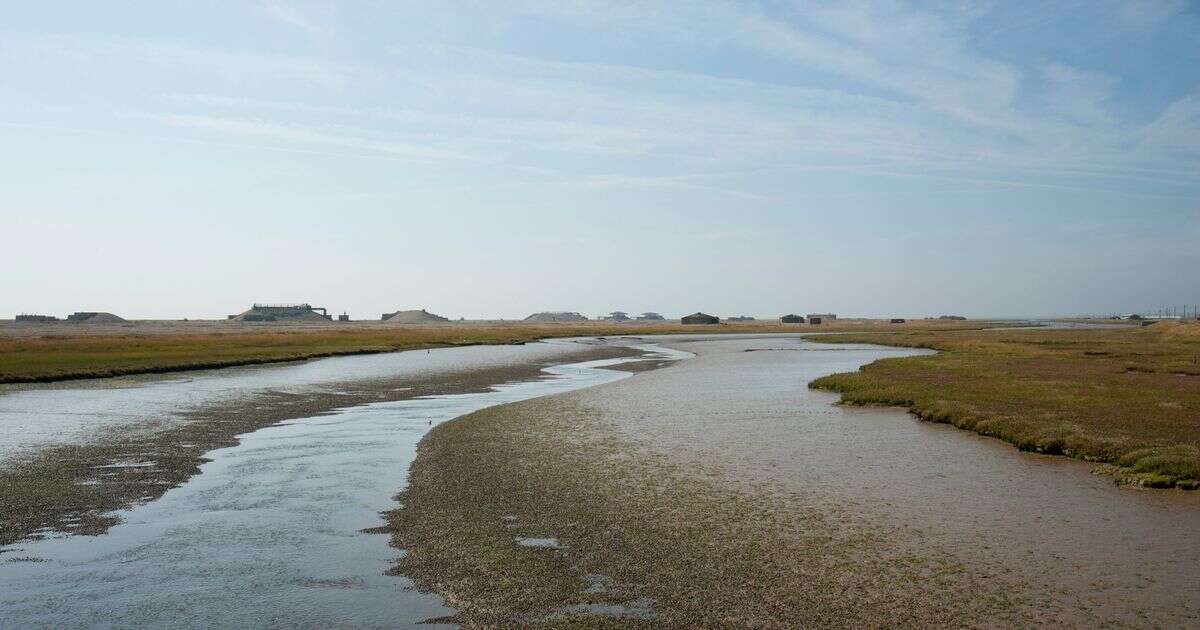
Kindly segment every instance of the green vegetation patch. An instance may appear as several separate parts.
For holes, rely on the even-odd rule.
[[[1150,487],[1195,488],[1200,477],[1200,379],[1187,373],[1200,367],[1200,324],[1164,324],[1148,328],[1069,330],[1008,330],[849,335],[819,339],[830,343],[866,343],[938,349],[937,355],[885,359],[869,364],[857,372],[831,375],[811,382],[810,387],[839,392],[845,404],[905,406],[924,420],[948,423],[1007,441],[1022,449],[1112,464],[1106,468],[1119,482]]]

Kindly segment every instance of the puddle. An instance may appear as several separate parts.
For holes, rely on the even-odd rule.
[[[591,594],[605,593],[609,591],[613,584],[612,579],[607,576],[599,574],[586,574],[582,577],[588,585],[584,592]]]
[[[91,627],[97,624],[122,627],[406,627],[454,613],[436,596],[411,590],[409,580],[383,575],[402,551],[389,547],[388,538],[362,532],[380,525],[380,512],[397,506],[392,497],[402,488],[419,439],[434,425],[483,408],[620,380],[630,374],[601,368],[630,360],[612,359],[548,367],[545,379],[498,386],[487,392],[418,398],[348,408],[326,415],[289,421],[242,436],[238,446],[208,452],[200,474],[154,501],[117,514],[125,521],[99,537],[75,536],[20,543],[20,557],[0,564],[0,627]],[[691,354],[648,346],[636,347],[657,352],[660,359],[680,359]],[[118,466],[139,466],[146,463],[130,459]],[[131,389],[138,398],[154,387]],[[376,361],[382,354],[355,358]],[[45,394],[63,395],[64,390],[46,390]],[[179,380],[166,389],[184,386]],[[204,382],[197,376],[187,384]]]
[[[518,537],[514,539],[517,545],[527,547],[546,549],[559,550],[566,549],[556,537]]]
[[[558,614],[585,614],[609,617],[643,620],[650,620],[656,617],[653,607],[655,602],[652,598],[641,598],[622,603],[592,604],[579,604],[558,609]]]
[[[153,462],[146,462],[134,460],[120,460],[110,464],[91,467],[94,469],[110,469],[133,468],[145,468],[152,467],[156,464]]]

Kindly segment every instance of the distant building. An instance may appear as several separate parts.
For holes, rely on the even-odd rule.
[[[687,325],[698,325],[702,324],[707,325],[716,324],[720,323],[720,318],[700,312],[698,312],[681,318],[681,323]]]
[[[614,311],[607,316],[603,318],[604,320],[618,322],[623,322],[631,320],[627,313],[619,311]]]
[[[734,317],[728,317],[725,321],[736,322],[756,321],[755,317],[747,316],[736,316]]]
[[[30,314],[17,314],[14,321],[21,322],[37,322],[41,323],[58,321],[57,317],[48,315]]]
[[[343,313],[337,316],[339,317],[337,318],[339,322],[346,322],[350,321],[350,317],[349,317],[348,313]]]
[[[661,321],[665,319],[661,314],[654,312],[646,312],[637,318],[638,320],[647,321]]]
[[[830,313],[814,313],[806,315],[810,323],[831,323],[837,319],[837,315]],[[815,317],[818,321],[814,322]]]
[[[905,319],[901,318],[891,318],[890,323],[896,324],[905,323],[906,321]]]
[[[821,316],[810,315],[808,317],[808,323],[811,325],[821,325],[823,320]]]
[[[786,324],[801,324],[805,323],[805,317],[795,314],[789,314],[781,317],[780,319],[781,323]]]

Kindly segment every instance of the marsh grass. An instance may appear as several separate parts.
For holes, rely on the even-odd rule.
[[[1104,469],[1123,484],[1194,489],[1200,480],[1200,378],[1191,374],[1200,371],[1200,324],[1166,323],[1145,328],[1096,330],[1003,330],[851,335],[819,339],[830,343],[872,343],[940,350],[936,355],[882,359],[855,372],[831,375],[811,382],[810,387],[838,392],[846,404],[904,406],[924,420],[947,423],[1010,442],[1021,449],[1111,464]]]

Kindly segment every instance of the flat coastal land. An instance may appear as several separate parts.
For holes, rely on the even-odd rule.
[[[947,423],[1009,442],[1024,450],[1064,455],[1109,465],[1102,469],[1122,483],[1163,488],[1197,489],[1200,485],[1200,322],[1160,322],[1145,327],[1094,329],[956,331],[904,331],[891,334],[850,334],[829,337],[831,343],[873,343],[938,350],[937,354],[880,360],[851,373],[835,374],[815,380],[812,387],[838,392],[846,404],[903,406],[925,420]]]
[[[79,323],[62,321],[46,323],[0,322],[0,383],[32,383],[184,371],[283,362],[335,356],[470,345],[523,343],[548,338],[692,332],[789,332],[801,330],[844,331],[971,329],[1005,324],[987,322],[919,321],[892,325],[875,320],[848,320],[820,326],[783,325],[774,320],[685,326],[677,322],[625,322],[536,323],[497,321],[474,321],[419,325],[367,322],[134,321],[115,323]]]
[[[1019,451],[1000,441],[912,417],[902,410],[837,405],[837,396],[807,387],[812,379],[872,364],[935,359],[928,352],[788,337],[662,338],[657,343],[694,353],[696,357],[603,386],[487,409],[435,427],[422,441],[398,509],[387,515],[394,545],[405,550],[393,571],[442,596],[459,612],[447,620],[469,627],[883,627],[1065,625],[1195,627],[1200,621],[1194,586],[1200,578],[1200,493],[1127,488],[1090,473],[1091,465],[1059,456]]]

